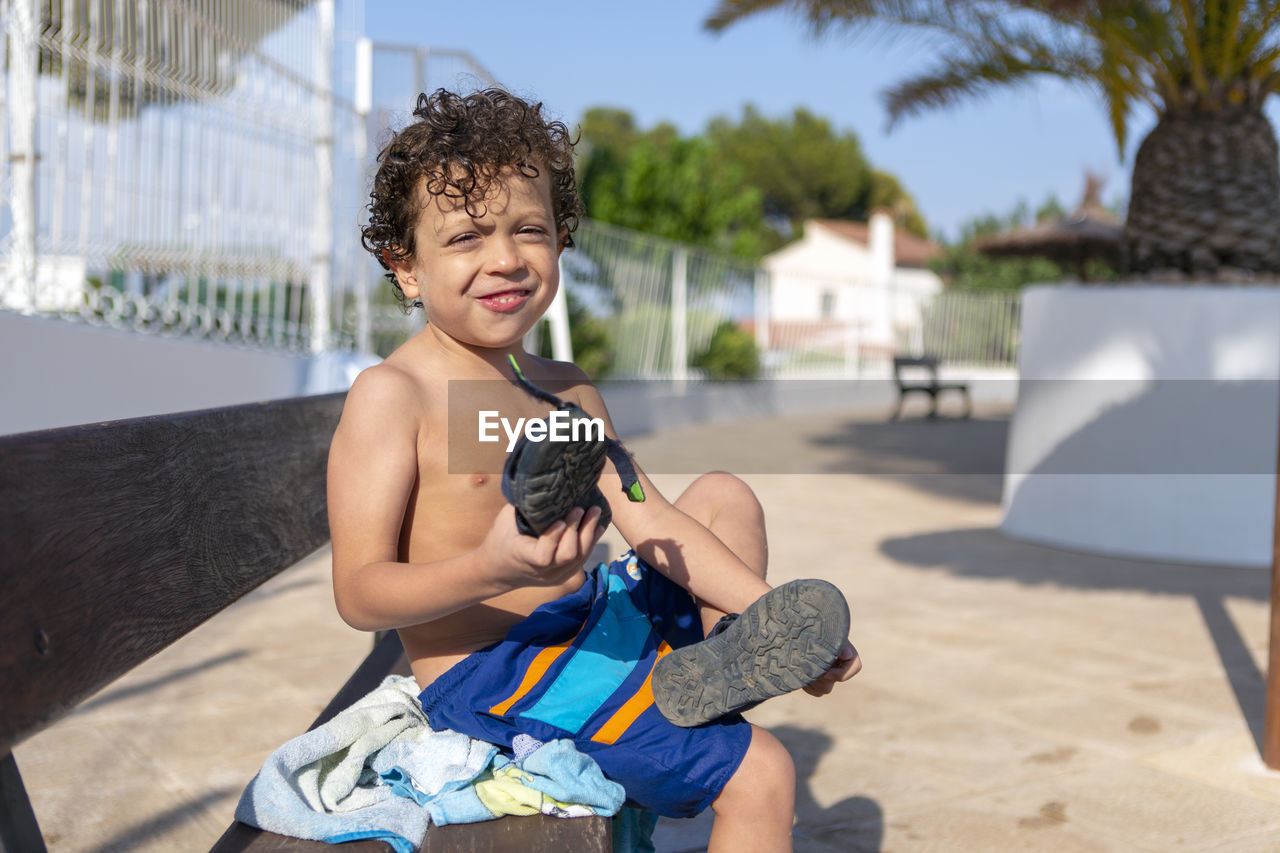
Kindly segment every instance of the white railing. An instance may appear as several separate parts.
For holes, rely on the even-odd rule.
[[[359,249],[347,230],[358,209],[363,176],[348,167],[364,130],[350,99],[337,95],[334,40],[349,37],[362,10],[358,2],[344,2],[341,22],[333,0],[289,4],[267,0],[54,0],[2,0],[4,132],[0,136],[0,307],[13,311],[51,313],[121,327],[224,340],[272,348],[315,350],[346,343],[340,323],[346,291],[332,284],[358,275]]]

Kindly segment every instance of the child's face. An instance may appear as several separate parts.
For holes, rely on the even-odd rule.
[[[486,199],[472,206],[481,216],[468,215],[462,200],[426,193],[425,182],[419,186],[419,197],[424,200],[415,230],[415,253],[411,260],[391,263],[405,296],[422,301],[430,324],[453,339],[472,346],[499,349],[515,345],[549,307],[559,285],[558,259],[562,246],[552,209],[549,171],[543,168],[533,180],[508,167],[491,182]]]

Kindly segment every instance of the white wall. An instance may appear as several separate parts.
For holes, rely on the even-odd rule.
[[[802,240],[766,257],[764,263],[772,278],[770,311],[772,319],[814,321],[820,319],[821,295],[824,290],[834,292],[836,301],[833,319],[850,320],[855,316],[856,284],[869,285],[871,275],[870,254],[866,249],[832,234],[819,226],[810,226]]]
[[[109,329],[65,320],[0,312],[0,434],[5,434],[261,401],[346,389],[360,367],[374,362],[372,358],[340,354],[312,357]]]
[[[909,328],[920,323],[921,302],[942,289],[941,280],[929,270],[896,266],[887,287],[876,279],[872,252],[866,247],[832,233],[816,223],[809,223],[803,239],[766,257],[762,263],[771,274],[770,301],[771,319],[775,321],[817,321],[821,319],[822,293],[827,292],[834,294],[834,309],[829,319],[856,324],[861,345],[888,346],[894,342],[896,329]]]
[[[1015,537],[1078,549],[1174,561],[1265,567],[1271,562],[1280,402],[1280,291],[1270,287],[1150,286],[1104,288],[1063,286],[1030,288],[1023,294],[1019,397],[1010,427],[1002,529]]]

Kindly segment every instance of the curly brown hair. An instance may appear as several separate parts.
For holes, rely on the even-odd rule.
[[[483,215],[483,206],[492,182],[504,168],[513,167],[529,178],[538,178],[540,165],[550,169],[553,213],[557,228],[567,246],[573,246],[571,234],[578,227],[581,206],[573,168],[574,142],[565,123],[543,119],[541,102],[531,104],[503,90],[492,88],[462,96],[443,89],[419,96],[413,114],[417,120],[395,135],[378,155],[379,164],[370,196],[368,225],[362,228],[362,243],[382,264],[401,304],[411,308],[386,260],[386,252],[398,260],[408,260],[414,255],[414,232],[421,208],[416,189],[425,177],[425,190],[432,195],[463,200],[464,209],[472,216]]]

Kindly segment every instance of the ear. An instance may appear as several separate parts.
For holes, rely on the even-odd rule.
[[[567,247],[569,242],[569,233],[567,229],[561,229],[558,235],[557,257],[559,257]]]
[[[393,272],[400,287],[406,298],[410,300],[420,300],[421,289],[415,273],[412,258],[399,258],[389,247],[382,251],[382,259],[388,268]]]

